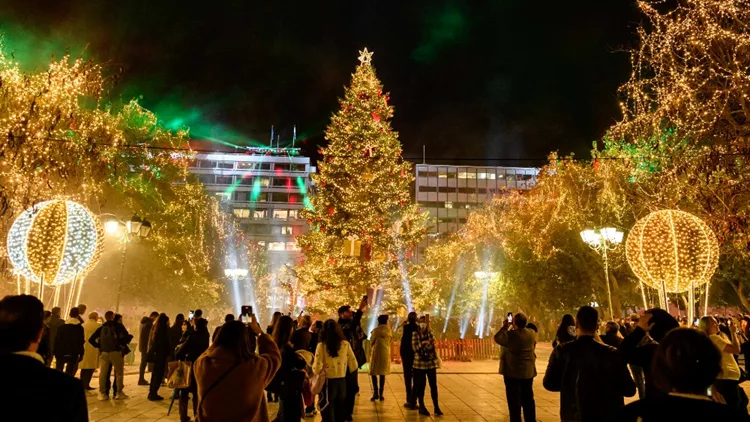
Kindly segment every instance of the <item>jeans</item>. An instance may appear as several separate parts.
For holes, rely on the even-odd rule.
[[[56,356],[56,369],[70,376],[74,377],[78,369],[79,357],[77,355],[67,356]]]
[[[156,361],[154,364],[153,369],[151,373],[150,385],[149,390],[149,397],[154,397],[158,395],[158,391],[161,385],[164,381],[166,364],[166,359],[161,361]]]
[[[346,420],[345,409],[345,401],[347,397],[347,382],[346,378],[327,379],[327,384],[323,389],[319,395],[319,406],[321,410],[321,417],[323,422],[342,422]]]
[[[632,375],[637,388],[639,399],[645,398],[645,387],[644,372],[642,368],[634,365],[629,365],[631,370]]]
[[[344,410],[344,414],[345,420],[349,421],[353,420],[353,413],[356,396],[359,391],[358,380],[358,371],[349,372],[346,377],[346,393]]]
[[[423,370],[421,369],[413,369],[414,375],[414,395],[419,404],[419,408],[426,408],[424,398],[427,382],[429,382],[430,389],[433,405],[436,409],[439,408],[438,401],[438,389],[436,375],[436,368]]]
[[[510,422],[521,422],[521,412],[523,408],[524,422],[536,422],[534,394],[533,396],[533,378],[525,379],[510,378],[505,375],[504,380],[506,391],[506,397],[508,402],[510,418]]]
[[[106,374],[106,394],[109,395],[110,388],[112,391],[112,396],[116,396],[118,392],[117,383],[117,378],[115,375],[114,380],[114,386],[110,378],[111,377],[112,367],[110,367],[110,368]]]
[[[414,355],[402,355],[403,374],[404,378],[406,395],[406,400],[407,404],[414,405],[416,404],[416,398],[414,394],[413,377],[413,371]]]
[[[380,375],[379,378],[380,384],[379,382],[380,387],[378,390],[378,376],[374,376],[371,376],[372,381],[373,393],[373,398],[382,397],[383,397],[385,384],[385,375]]]
[[[90,386],[90,382],[92,378],[95,371],[95,369],[81,369],[80,376],[82,383],[85,388],[89,388]]]
[[[101,352],[99,360],[100,366],[99,388],[99,392],[103,394],[108,394],[107,383],[109,378],[107,375],[113,367],[114,369],[116,386],[119,393],[123,392],[123,381],[124,363],[122,353],[121,351],[114,351],[110,352]]]

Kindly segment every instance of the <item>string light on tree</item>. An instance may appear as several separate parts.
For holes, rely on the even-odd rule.
[[[719,252],[718,241],[714,233],[704,221],[692,214],[678,210],[661,210],[652,213],[637,221],[626,239],[626,255],[628,263],[636,276],[646,284],[659,290],[663,307],[668,308],[666,293],[678,293],[688,291],[692,298],[694,288],[708,284],[718,265]],[[708,293],[706,293],[706,307],[708,302]]]

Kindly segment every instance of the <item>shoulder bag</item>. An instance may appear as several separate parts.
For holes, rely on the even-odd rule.
[[[223,374],[206,390],[202,396],[199,401],[198,409],[197,413],[199,416],[202,411],[202,405],[205,399],[208,395],[227,375],[238,366],[242,363],[242,361],[238,361]]]

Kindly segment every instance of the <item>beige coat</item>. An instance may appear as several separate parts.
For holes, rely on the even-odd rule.
[[[82,360],[79,365],[79,369],[95,369],[99,367],[99,350],[92,345],[88,341],[94,333],[101,325],[101,324],[94,320],[87,319],[82,325],[84,332],[84,355]]]
[[[370,366],[370,375],[374,376],[390,374],[390,353],[392,333],[390,329],[387,325],[380,325],[371,332],[370,340],[372,351]]]

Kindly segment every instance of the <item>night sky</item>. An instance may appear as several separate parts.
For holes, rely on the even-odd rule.
[[[195,138],[211,138],[237,144],[267,141],[272,123],[288,142],[295,123],[305,151],[313,155],[323,141],[322,133],[357,63],[358,50],[365,46],[374,51],[373,62],[395,108],[394,129],[399,131],[406,157],[419,157],[424,143],[428,157],[449,159],[479,157],[512,159],[545,157],[552,150],[588,158],[591,145],[619,116],[615,89],[629,77],[629,57],[623,50],[636,44],[635,29],[640,18],[632,0],[543,1],[523,0],[445,1],[441,0],[319,1],[179,1],[169,0],[79,1],[5,0],[0,7],[0,28],[5,34],[6,46],[27,69],[40,68],[53,53],[58,57],[66,51],[98,60],[117,81],[108,94],[114,101],[137,97],[169,126],[187,125]]]

